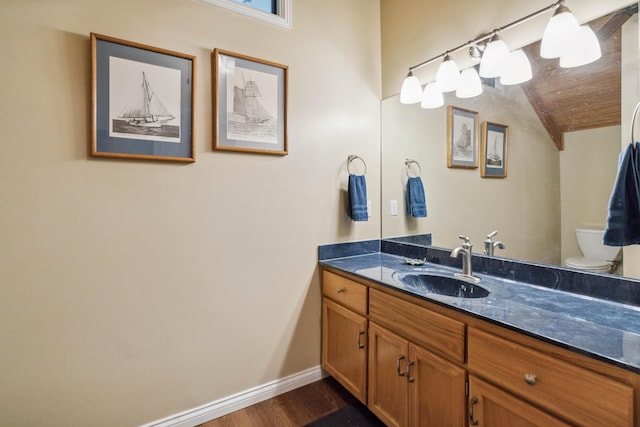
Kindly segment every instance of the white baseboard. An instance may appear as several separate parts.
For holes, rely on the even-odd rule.
[[[244,408],[319,380],[327,375],[317,366],[281,379],[273,381],[204,405],[146,424],[140,427],[193,427],[235,411]]]

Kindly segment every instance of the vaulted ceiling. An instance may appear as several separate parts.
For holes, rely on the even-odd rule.
[[[531,62],[534,78],[522,86],[533,107],[559,150],[564,148],[563,133],[568,132],[621,124],[621,26],[638,11],[637,3],[629,7],[600,18],[589,23],[600,41],[602,56],[599,60],[584,66],[568,69],[559,68],[558,59],[544,59],[539,56],[540,43],[535,43],[524,48]]]

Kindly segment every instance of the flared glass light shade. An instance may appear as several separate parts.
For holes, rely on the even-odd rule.
[[[569,68],[581,66],[593,62],[601,57],[601,49],[597,37],[591,28],[587,25],[582,25],[576,35],[571,41],[571,48],[566,50],[560,58],[559,65],[563,68]]]
[[[531,79],[532,77],[532,68],[527,56],[521,49],[518,49],[509,53],[506,60],[505,70],[500,79],[501,84],[506,85],[513,85],[523,83]]]
[[[486,47],[481,60],[479,75],[484,78],[492,78],[499,77],[504,70],[504,66],[506,58],[509,52],[508,48],[502,39],[496,34],[490,39],[490,40]]]
[[[469,98],[477,96],[482,93],[482,84],[479,76],[475,68],[471,67],[466,69],[462,71],[461,76],[460,82],[456,91],[456,96],[459,98]]]
[[[421,103],[421,107],[426,109],[430,109],[437,108],[444,105],[444,101],[442,93],[439,88],[436,82],[430,82],[425,87]]]
[[[443,92],[450,92],[456,90],[460,79],[460,73],[458,67],[449,54],[447,54],[444,58],[438,69],[436,76],[436,82],[440,91]]]
[[[541,43],[540,56],[544,58],[556,58],[561,56],[570,46],[571,40],[579,28],[579,23],[569,9],[562,4],[556,10],[554,14],[550,19],[544,31]]]
[[[416,78],[410,70],[407,76],[403,82],[400,95],[400,104],[414,104],[422,101],[422,88],[420,82],[417,77]]]

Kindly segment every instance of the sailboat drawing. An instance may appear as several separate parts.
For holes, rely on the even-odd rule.
[[[229,80],[228,92],[228,104],[226,127],[228,139],[252,142],[276,144],[278,140],[278,117],[277,106],[278,100],[276,91],[277,87],[277,77],[257,71],[236,67],[233,78]]]
[[[152,87],[146,73],[142,70],[140,82],[132,93],[130,98],[118,115],[112,118],[112,132],[116,135],[121,135],[129,138],[153,140],[160,140],[168,142],[179,142],[180,134],[180,126],[169,123],[176,118],[164,104]]]
[[[467,124],[466,120],[462,120],[462,122],[454,136],[455,137],[454,146],[454,158],[459,161],[472,161],[474,157],[474,148],[472,144],[472,130]]]
[[[133,126],[154,127],[160,127],[165,123],[175,118],[166,108],[153,90],[143,70],[142,75],[142,82],[133,98],[131,103],[126,105],[118,117]]]
[[[234,93],[233,112],[238,115],[244,118],[245,122],[249,124],[262,124],[270,120],[272,118],[259,100],[262,96],[258,85],[255,80],[245,80],[244,75],[243,78],[244,87],[234,86]]]
[[[487,166],[494,167],[502,167],[502,157],[498,154],[496,149],[497,139],[497,135],[494,134],[492,139],[491,144],[486,157]]]

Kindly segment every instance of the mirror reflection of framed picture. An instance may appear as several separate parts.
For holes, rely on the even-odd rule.
[[[447,111],[447,167],[452,168],[478,168],[477,144],[478,136],[478,113],[468,110],[452,106],[448,106]]]
[[[482,125],[481,167],[481,176],[487,178],[505,178],[507,175],[507,158],[508,136],[508,126],[484,121]]]

